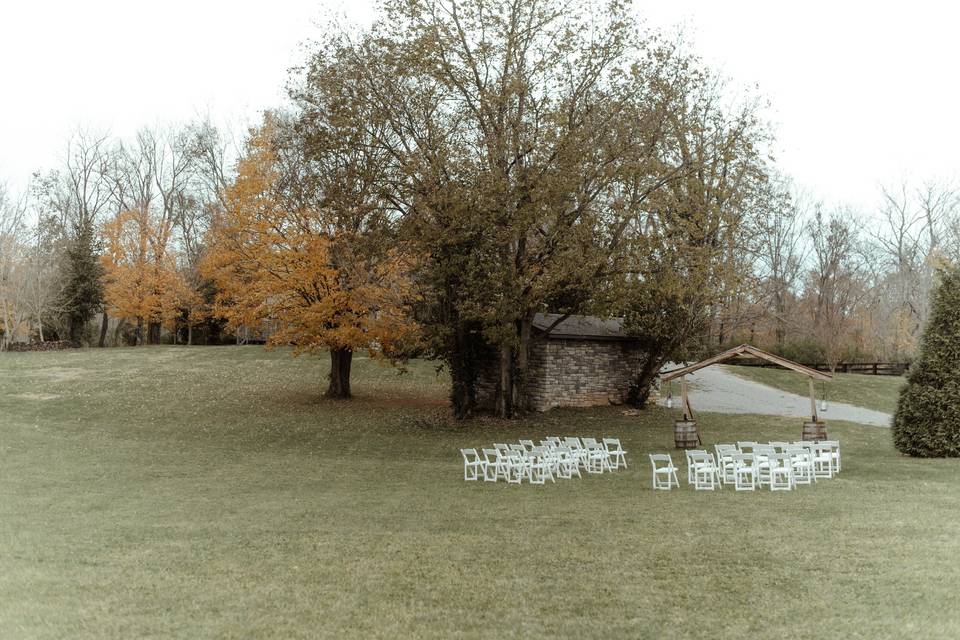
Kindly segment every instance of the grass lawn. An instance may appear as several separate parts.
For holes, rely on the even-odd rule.
[[[830,422],[831,435],[842,442],[845,469],[839,478],[789,493],[695,492],[685,484],[672,492],[651,492],[647,452],[672,450],[672,414],[658,408],[630,417],[617,408],[555,411],[510,424],[483,420],[457,426],[442,419],[446,382],[429,363],[415,363],[403,377],[366,359],[355,361],[355,401],[325,401],[318,394],[325,362],[254,347],[160,347],[29,354],[0,354],[0,638],[283,638],[540,637],[549,638],[743,637],[960,638],[960,460],[910,460],[893,451],[888,429]],[[613,435],[623,439],[630,470],[543,486],[464,483],[458,448],[550,434]],[[706,442],[798,438],[798,420],[700,414]]]
[[[896,408],[900,390],[905,383],[905,378],[898,376],[880,376],[846,373],[836,373],[832,381],[825,383],[816,382],[816,390],[819,399],[821,392],[821,384],[825,384],[828,401],[835,401],[893,414]],[[725,368],[737,376],[807,397],[809,394],[807,378],[785,369],[739,366],[731,366]]]

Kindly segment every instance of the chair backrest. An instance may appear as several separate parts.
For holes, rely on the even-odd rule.
[[[833,450],[839,450],[840,446],[840,442],[836,440],[824,440],[820,443],[830,446]]]
[[[525,447],[523,445],[519,444],[510,444],[509,446],[509,450],[515,452],[525,452],[527,451]]]
[[[718,455],[723,455],[728,456],[735,453],[739,452],[736,445],[728,444],[715,444],[714,448]]]
[[[742,452],[747,453],[753,452],[754,448],[758,443],[751,441],[738,441],[736,444],[737,448]]]
[[[493,447],[498,450],[500,450],[505,452],[510,450],[510,446],[508,444],[502,443],[494,443]]]
[[[751,468],[755,467],[756,460],[754,454],[750,453],[733,453],[731,457],[735,465],[742,467],[746,467]]]
[[[834,447],[825,441],[823,441],[812,443],[810,448],[815,455],[826,453],[832,453]]]
[[[544,441],[548,442],[556,446],[560,446],[562,444],[562,440],[558,437],[551,436],[544,439]]]
[[[463,457],[464,461],[470,463],[475,462],[479,459],[479,455],[476,449],[473,448],[469,449],[459,449]]]
[[[769,446],[773,447],[779,451],[783,451],[786,446],[790,443],[779,441],[775,441],[777,442],[769,442]]]
[[[652,465],[656,470],[658,467],[658,462],[659,463],[666,463],[663,465],[659,465],[660,466],[673,466],[672,457],[668,454],[649,454],[649,458]]]
[[[791,455],[784,453],[772,453],[768,456],[768,460],[771,469],[780,468],[790,468],[792,461]]]
[[[589,447],[595,446],[598,444],[597,440],[591,437],[580,437],[581,440],[584,446]]]
[[[777,453],[775,447],[771,445],[767,444],[761,444],[757,443],[753,448],[753,453],[760,455],[769,456]]]
[[[522,439],[518,441],[520,445],[524,446],[524,448],[528,450],[528,451],[533,449],[535,445],[534,444],[532,440],[526,439]]]
[[[583,448],[583,445],[578,437],[564,437],[564,443],[568,446],[575,449],[579,449]]]
[[[500,450],[496,449],[483,448],[482,451],[484,457],[487,462],[495,462],[500,455]]]
[[[617,451],[622,450],[622,446],[618,438],[603,438],[602,440],[603,444],[608,450]]]
[[[516,450],[511,450],[502,453],[503,457],[513,462],[521,461],[527,454],[525,450],[521,446]]]

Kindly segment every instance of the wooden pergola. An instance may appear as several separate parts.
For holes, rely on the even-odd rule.
[[[695,424],[694,414],[689,399],[686,376],[698,370],[714,364],[718,364],[737,357],[747,355],[769,362],[804,375],[808,377],[811,408],[811,424],[822,425],[818,417],[814,384],[814,380],[825,381],[832,380],[832,376],[828,374],[767,352],[747,344],[743,344],[709,358],[696,363],[669,371],[661,374],[661,382],[667,382],[680,377],[681,383],[681,398],[684,422]],[[699,428],[697,428],[697,439],[700,440]]]

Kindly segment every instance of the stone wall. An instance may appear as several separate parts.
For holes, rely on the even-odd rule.
[[[12,343],[7,346],[7,350],[13,352],[47,351],[62,350],[74,347],[73,343],[69,341],[44,341],[46,342],[22,343]]]
[[[538,412],[565,406],[581,407],[625,403],[630,387],[642,361],[642,352],[634,342],[626,341],[575,339],[546,339],[540,336],[533,338],[529,374],[529,387],[533,406]],[[493,404],[498,372],[496,360],[492,359],[482,367],[477,386],[478,402],[481,408],[491,408]]]
[[[635,343],[627,341],[616,341],[565,339],[537,339],[532,348],[532,362],[535,373],[531,381],[531,398],[535,409],[542,411],[561,406],[581,407],[612,404],[621,404],[626,401],[632,383],[641,363],[641,352]]]

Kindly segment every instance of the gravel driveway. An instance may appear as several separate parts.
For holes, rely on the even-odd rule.
[[[810,398],[794,394],[737,377],[721,365],[713,365],[699,370],[687,377],[693,387],[688,394],[694,412],[742,413],[774,415],[799,418],[810,417]],[[820,412],[820,418],[827,421],[834,420],[850,421],[873,426],[890,427],[892,416],[886,413],[835,402],[829,402],[827,412]],[[673,385],[675,400],[679,400],[679,382]],[[675,365],[666,365],[665,370],[674,369]],[[665,398],[661,398],[660,404],[665,404]]]

